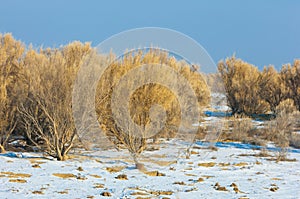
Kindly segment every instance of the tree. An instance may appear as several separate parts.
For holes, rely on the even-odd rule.
[[[224,61],[219,61],[218,68],[223,80],[229,107],[231,108],[233,114],[242,114],[249,115],[265,113],[269,109],[266,103],[261,99],[260,95],[260,88],[261,76],[257,68],[257,67],[245,62],[240,59],[236,59],[234,55]]]
[[[182,61],[177,61],[174,57],[170,57],[167,53],[157,50],[151,49],[145,53],[142,51],[126,53],[121,60],[117,60],[110,64],[110,65],[100,79],[97,89],[96,100],[96,110],[98,117],[98,121],[108,137],[116,146],[123,146],[128,149],[137,166],[138,164],[138,157],[145,148],[147,139],[152,138],[156,139],[160,137],[170,138],[176,135],[181,118],[180,116],[181,110],[175,94],[166,87],[155,82],[143,84],[136,88],[139,82],[147,82],[147,78],[152,75],[152,77],[161,77],[178,84],[174,85],[179,90],[178,96],[183,96],[190,97],[181,87],[177,80],[166,74],[165,65],[169,68],[177,72],[183,78],[185,78],[194,91],[197,99],[197,107],[184,107],[188,110],[194,108],[198,110],[202,106],[208,105],[210,97],[210,93],[204,80],[199,73],[191,69],[189,65]],[[128,99],[128,107],[123,105],[122,110],[113,111],[114,104],[123,104]],[[120,126],[115,117],[120,117],[123,122],[130,125],[125,125],[126,129]],[[127,96],[126,88],[135,88],[131,95]],[[122,117],[119,113],[128,111],[129,119]],[[138,78],[134,75],[138,72],[143,75]],[[117,88],[123,88],[117,91]],[[161,68],[157,69],[159,65]]]
[[[20,95],[18,86],[19,82],[21,66],[21,61],[24,50],[24,46],[21,42],[17,41],[13,38],[11,34],[7,34],[3,35],[0,35],[0,153],[5,152],[5,148],[7,144],[8,140],[10,136],[13,132],[17,124],[17,116],[16,112],[17,106],[18,101],[21,96]]]
[[[260,95],[262,99],[266,101],[269,105],[272,112],[275,113],[276,106],[277,107],[280,103],[280,102],[286,99],[287,99],[288,95],[287,89],[284,82],[282,78],[282,74],[277,72],[273,66],[268,66],[270,67],[265,67],[262,73],[260,84]]]
[[[286,87],[288,88],[288,94],[289,98],[293,99],[294,102],[297,109],[300,110],[300,60],[295,60],[293,65],[287,64],[282,67],[281,74]]]
[[[20,106],[19,111],[22,116],[22,121],[27,137],[33,145],[37,147],[44,152],[58,160],[63,160],[67,159],[67,155],[71,148],[76,137],[76,132],[73,119],[72,104],[72,88],[76,75],[76,73],[85,55],[89,53],[91,49],[89,44],[84,45],[78,42],[74,42],[61,49],[52,49],[41,50],[40,54],[33,50],[29,50],[25,57],[26,68],[25,73],[29,90],[28,91],[28,96],[24,102]]]

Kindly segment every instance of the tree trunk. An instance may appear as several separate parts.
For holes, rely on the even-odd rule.
[[[5,153],[6,151],[3,145],[1,143],[0,145],[0,153]]]

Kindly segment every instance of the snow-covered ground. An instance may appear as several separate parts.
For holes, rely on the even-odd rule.
[[[297,161],[283,162],[270,161],[276,150],[271,150],[268,157],[256,156],[261,152],[251,145],[235,143],[216,143],[217,149],[201,142],[194,143],[189,160],[184,152],[189,143],[172,140],[162,142],[159,146],[159,150],[150,150],[143,153],[141,160],[148,172],[142,172],[134,168],[134,164],[126,150],[119,151],[115,150],[75,151],[71,154],[73,159],[61,162],[45,158],[40,153],[18,153],[10,152],[0,155],[0,198],[300,198],[300,150],[295,149],[291,150],[288,157]],[[106,194],[111,196],[101,196]]]

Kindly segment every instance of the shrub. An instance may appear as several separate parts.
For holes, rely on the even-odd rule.
[[[253,124],[251,118],[245,117],[239,117],[235,116],[230,120],[229,129],[230,133],[227,135],[229,140],[245,142],[245,143],[249,142],[253,128]]]
[[[293,101],[289,99],[286,100],[282,101],[276,108],[276,119],[270,121],[268,126],[267,128],[268,132],[267,136],[268,135],[267,139],[272,141],[276,144],[275,145],[281,148],[281,150],[278,157],[280,159],[278,160],[286,158],[287,152],[287,147],[289,147],[290,143],[290,139],[296,123],[297,118],[300,116],[299,113],[294,105]]]

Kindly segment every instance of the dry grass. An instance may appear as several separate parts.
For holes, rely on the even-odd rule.
[[[36,191],[32,191],[32,194],[43,195],[44,193],[42,191],[38,190]]]
[[[158,160],[148,159],[145,161],[156,164],[160,166],[169,166],[173,164],[175,164],[178,162],[176,160],[170,161]]]
[[[111,197],[113,195],[109,192],[105,191],[103,192],[99,195],[107,197]]]
[[[207,179],[215,177],[216,176],[206,175],[202,175],[202,177]]]
[[[149,195],[149,194],[144,192],[138,191],[137,192],[133,192],[129,195],[134,195],[132,196],[137,195]]]
[[[28,182],[24,179],[9,179],[9,182],[22,183],[26,183]]]
[[[126,174],[121,174],[117,176],[116,175],[115,179],[124,180],[128,180],[128,178]]]
[[[29,174],[21,173],[7,172],[0,172],[0,175],[2,175],[9,178],[29,178],[33,175]]]
[[[95,174],[90,174],[91,177],[98,178],[103,178],[99,175]]]
[[[68,190],[62,190],[64,191],[59,191],[56,193],[63,194],[68,194],[69,193]]]
[[[300,147],[300,133],[292,133],[290,136],[289,140],[290,144],[290,146],[294,147],[299,149]]]
[[[234,163],[233,166],[241,167],[246,166],[249,164],[245,162],[241,162],[239,163]]]
[[[214,162],[209,162],[207,163],[198,163],[198,166],[205,167],[213,167],[217,164]]]
[[[73,174],[67,173],[54,173],[51,175],[61,178],[66,179],[73,178],[77,178],[77,176]]]
[[[117,166],[113,167],[107,167],[106,170],[111,173],[119,172],[123,170],[125,167],[123,166]]]
[[[158,172],[160,171],[147,171],[143,173],[147,174],[145,175],[152,176],[165,176],[165,174],[163,173]]]
[[[104,188],[104,184],[99,183],[95,183],[93,188],[98,189],[99,189],[102,188],[100,189]]]

